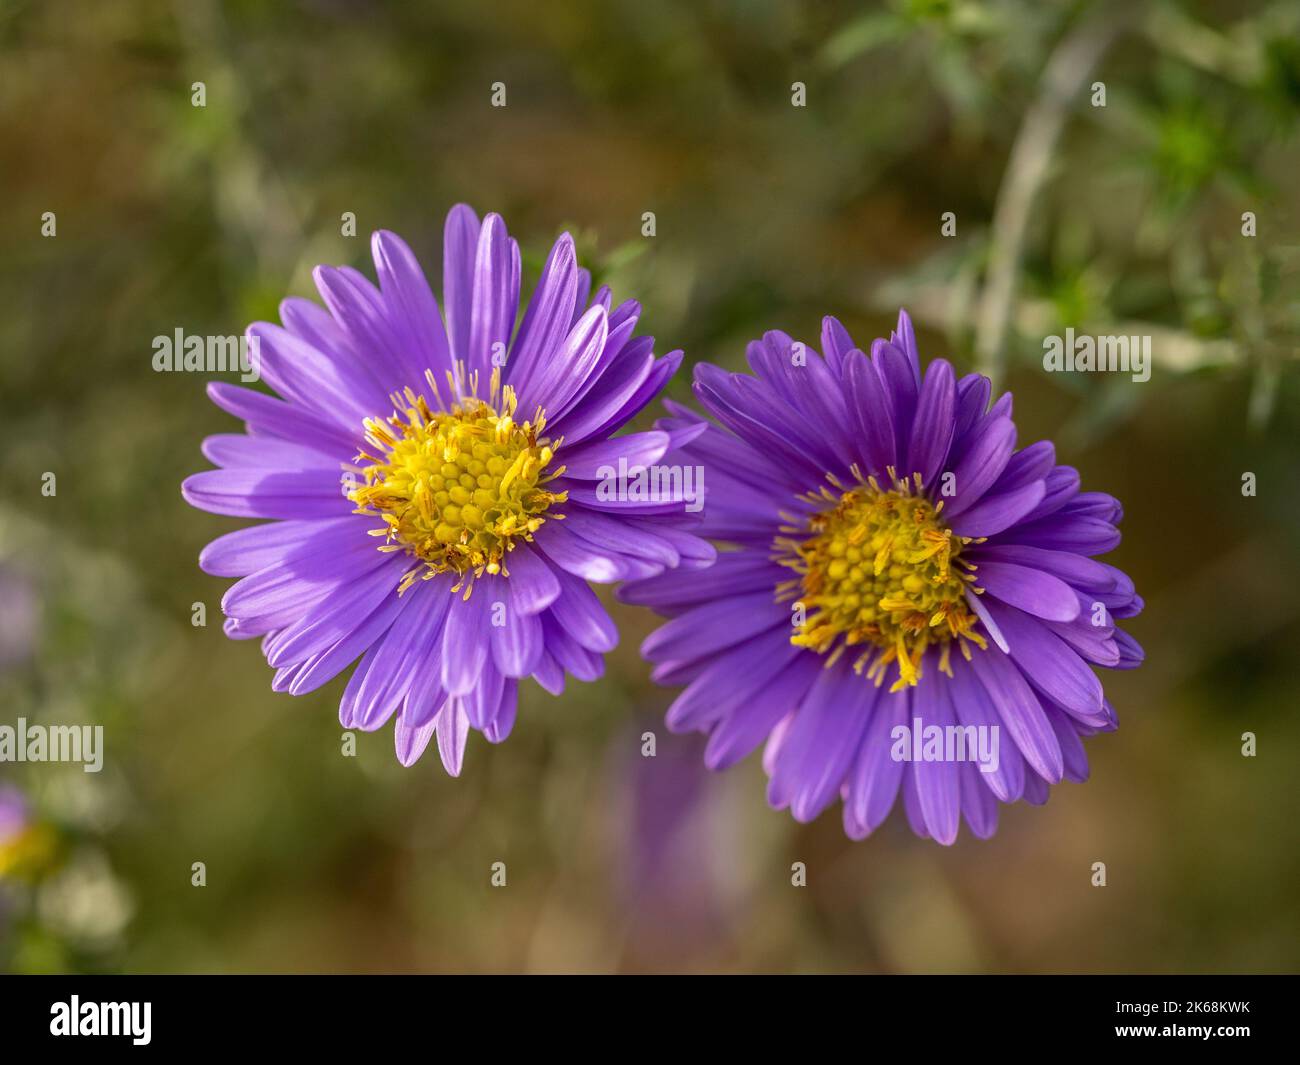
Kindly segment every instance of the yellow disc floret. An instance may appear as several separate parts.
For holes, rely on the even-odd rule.
[[[974,580],[973,567],[958,557],[971,539],[954,535],[941,519],[942,501],[933,504],[923,493],[919,477],[913,482],[896,480],[890,469],[892,487],[883,490],[874,477],[847,486],[830,477],[831,486],[804,498],[824,508],[802,519],[791,517],[774,544],[778,560],[801,576],[778,587],[779,599],[796,601],[794,644],[831,655],[828,664],[849,648],[867,644],[854,667],[880,685],[891,662],[898,665],[898,677],[890,691],[917,684],[923,654],[930,645],[940,648],[940,669],[949,673],[949,655],[954,642],[969,659],[968,641],[983,649],[987,642],[973,629],[978,619],[967,604],[966,589]]]
[[[399,589],[404,592],[416,579],[450,571],[471,578],[464,594],[468,597],[473,577],[507,572],[506,557],[519,541],[528,541],[548,517],[562,517],[547,510],[567,497],[564,492],[551,492],[544,486],[562,473],[564,468],[549,468],[560,442],[544,438],[545,414],[539,407],[531,421],[515,422],[517,399],[511,386],[501,386],[499,369],[493,371],[487,400],[476,397],[477,374],[462,388],[464,373],[447,379],[454,400],[443,406],[433,374],[425,374],[436,406],[409,388],[393,395],[395,413],[386,420],[366,419],[366,438],[376,453],[362,452],[356,457],[366,482],[348,493],[359,514],[381,517],[385,525],[371,532],[385,541],[379,550],[407,552],[423,563],[405,574]]]

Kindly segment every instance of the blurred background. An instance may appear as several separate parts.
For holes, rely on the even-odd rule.
[[[1300,346],[1300,5],[1278,2],[1066,4],[1036,0],[844,2],[455,3],[0,0],[0,719],[103,724],[105,768],[0,764],[0,968],[12,971],[505,971],[964,972],[1295,971],[1300,965],[1297,664],[1300,612],[1297,350]],[[837,807],[807,827],[767,808],[758,757],[720,776],[701,768],[701,742],[662,729],[672,692],[654,688],[636,652],[651,615],[614,607],[624,637],[602,680],[553,698],[527,684],[513,736],[498,748],[473,735],[461,779],[447,779],[435,754],[402,770],[386,728],[343,758],[336,710],[343,679],[301,700],[275,694],[256,646],[222,637],[219,581],[197,570],[200,547],[240,523],[189,509],[177,486],[204,463],[199,441],[238,424],[207,402],[203,376],[152,371],[155,335],[239,333],[289,294],[314,296],[308,274],[319,261],[371,269],[367,233],[383,226],[406,236],[438,285],[443,215],[458,200],[502,213],[525,251],[526,286],[562,228],[618,299],[636,296],[658,348],[740,369],[746,341],[776,327],[816,344],[822,315],[838,314],[861,344],[889,331],[901,304],[915,316],[923,354],[984,370],[1015,391],[1021,443],[1052,436],[1060,459],[1126,503],[1125,541],[1110,559],[1133,575],[1149,606],[1130,628],[1148,651],[1144,668],[1105,678],[1122,727],[1088,742],[1092,781],[1055,788],[1046,807],[1004,807],[997,837],[944,848],[912,837],[899,812],[866,842],[845,839]],[[1042,339],[1065,330],[1154,336],[1152,379],[1043,373]],[[659,733],[659,758],[639,757],[645,730]],[[794,861],[807,863],[807,888],[790,886]],[[1090,886],[1093,862],[1107,863],[1108,886]],[[490,107],[492,82],[506,84],[507,107]],[[506,888],[488,882],[496,861],[508,865]],[[191,887],[192,863],[206,863],[207,886]],[[1242,757],[1242,732],[1257,735],[1258,755]],[[669,390],[688,397],[688,371]]]

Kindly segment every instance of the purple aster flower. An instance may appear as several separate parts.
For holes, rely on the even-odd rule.
[[[190,504],[215,513],[273,520],[221,536],[202,552],[199,565],[211,575],[242,578],[224,594],[225,632],[234,639],[260,638],[278,690],[304,695],[360,660],[341,698],[343,727],[375,730],[394,715],[397,758],[409,766],[434,736],[448,773],[459,773],[470,727],[499,743],[513,728],[518,680],[530,676],[558,695],[567,671],[580,680],[595,680],[616,640],[615,627],[587,583],[649,577],[675,565],[705,566],[713,549],[687,531],[683,505],[605,497],[596,480],[611,462],[655,463],[671,442],[662,431],[611,437],[656,395],[680,363],[681,352],[655,358],[652,337],[633,337],[641,307],[632,300],[613,308],[606,287],[589,299],[590,275],[578,266],[569,234],[556,241],[519,325],[520,253],[500,218],[459,205],[446,219],[442,311],[408,245],[383,231],[371,239],[379,286],[351,268],[317,267],[314,277],[327,309],[294,297],[280,304],[281,325],[253,323],[262,376],[281,399],[222,382],[208,385],[214,403],[245,421],[248,433],[208,437],[203,454],[220,468],[188,477],[181,489]]]
[[[717,424],[675,404],[660,425],[678,444],[668,461],[701,464],[709,475],[701,532],[729,546],[707,573],[667,574],[624,586],[619,596],[672,618],[642,645],[660,683],[687,685],[667,713],[670,729],[707,731],[706,764],[715,769],[735,763],[764,741],[769,803],[810,821],[840,795],[847,835],[861,839],[882,823],[900,795],[914,832],[950,845],[963,817],[978,838],[995,832],[999,802],[1045,802],[1051,783],[1087,778],[1082,736],[1115,728],[1116,717],[1091,666],[1134,668],[1143,651],[1114,621],[1136,615],[1143,604],[1125,573],[1093,558],[1117,546],[1122,507],[1111,495],[1081,492],[1077,470],[1056,464],[1053,444],[1043,441],[1018,450],[1009,393],[989,407],[991,383],[979,373],[958,379],[950,363],[937,358],[923,375],[911,323],[903,312],[896,333],[863,355],[836,319],[824,319],[821,355],[777,331],[747,349],[752,376],[698,365],[693,390]]]
[[[697,955],[724,940],[735,908],[727,898],[727,871],[736,856],[728,852],[728,841],[738,837],[725,811],[709,791],[707,774],[699,762],[704,743],[697,737],[660,737],[654,757],[644,757],[636,729],[615,738],[613,806],[625,806],[629,830],[619,833],[620,849],[616,886],[625,910],[625,931],[634,954],[648,960],[684,953]]]
[[[46,854],[48,838],[35,821],[28,799],[19,788],[6,782],[0,784],[0,888],[9,879],[38,864]],[[0,928],[2,928],[5,910],[10,900],[0,891]]]

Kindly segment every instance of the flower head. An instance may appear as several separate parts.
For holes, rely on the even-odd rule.
[[[40,868],[51,851],[52,840],[48,828],[36,821],[28,799],[17,786],[7,783],[0,783],[0,882],[26,871]],[[4,901],[0,895],[0,904]]]
[[[281,303],[281,326],[257,322],[247,330],[264,378],[280,398],[221,382],[208,386],[214,403],[245,421],[247,433],[209,437],[203,452],[219,469],[193,475],[181,487],[190,504],[220,514],[272,520],[219,537],[202,552],[199,565],[213,575],[242,578],[224,595],[225,632],[234,639],[260,638],[278,690],[300,695],[321,686],[361,658],[343,694],[339,715],[345,728],[376,729],[394,715],[398,758],[412,764],[435,735],[447,771],[458,774],[469,728],[500,742],[514,723],[518,680],[531,675],[552,693],[562,691],[565,671],[582,680],[596,679],[617,636],[612,622],[587,583],[649,577],[669,567],[706,565],[714,551],[687,531],[684,506],[607,497],[596,490],[601,469],[620,458],[654,463],[671,444],[663,431],[611,436],[653,399],[680,363],[681,352],[655,358],[652,338],[633,336],[640,309],[633,300],[613,308],[606,287],[589,299],[590,275],[578,266],[569,235],[555,242],[519,326],[520,252],[496,214],[480,219],[463,204],[450,211],[445,230],[442,309],[409,247],[392,233],[378,232],[371,240],[379,286],[351,268],[318,267],[314,276],[326,307],[293,297]]]
[[[1139,613],[1143,603],[1125,573],[1094,558],[1119,544],[1120,503],[1109,495],[1081,492],[1078,471],[1057,464],[1051,442],[1017,448],[1009,393],[990,406],[991,382],[976,373],[959,379],[943,358],[922,369],[910,320],[902,313],[896,333],[862,353],[835,318],[823,322],[822,355],[776,331],[748,347],[752,374],[730,374],[708,364],[697,366],[694,391],[713,421],[674,404],[660,426],[680,442],[681,460],[707,465],[709,485],[700,532],[728,546],[706,574],[666,574],[626,585],[619,595],[671,618],[642,645],[660,682],[687,685],[667,713],[670,728],[708,732],[707,762],[713,769],[733,764],[764,741],[769,803],[810,821],[840,796],[846,833],[860,839],[882,823],[899,796],[915,833],[951,844],[963,819],[980,838],[995,832],[999,802],[1045,802],[1050,784],[1088,775],[1081,737],[1117,727],[1093,666],[1132,668],[1143,659],[1140,646],[1115,623]]]

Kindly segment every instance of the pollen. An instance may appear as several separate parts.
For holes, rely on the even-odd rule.
[[[415,581],[451,571],[462,578],[454,587],[468,598],[475,578],[486,573],[508,575],[507,556],[519,543],[529,541],[547,519],[563,517],[550,509],[567,497],[545,487],[565,470],[551,465],[561,441],[544,437],[545,415],[539,407],[530,421],[516,422],[517,398],[511,386],[501,384],[499,368],[493,370],[486,399],[477,397],[477,373],[467,379],[462,369],[446,377],[452,400],[444,404],[432,372],[425,372],[431,400],[409,388],[393,394],[394,412],[389,418],[365,420],[367,450],[355,459],[365,483],[347,493],[357,505],[356,513],[381,518],[384,524],[370,533],[383,539],[380,551],[404,551],[418,561],[404,576],[398,590],[404,593]]]
[[[791,643],[828,655],[828,666],[846,652],[855,654],[854,669],[879,686],[893,666],[898,671],[891,692],[918,683],[924,652],[931,647],[939,648],[939,668],[948,674],[954,645],[969,660],[971,643],[983,650],[987,642],[974,628],[978,621],[968,604],[965,591],[975,583],[975,567],[961,558],[962,549],[974,541],[954,534],[941,517],[943,502],[934,503],[926,496],[919,478],[899,481],[889,469],[890,486],[883,489],[873,476],[863,480],[855,468],[855,483],[847,485],[830,476],[827,485],[803,498],[823,508],[804,518],[789,516],[774,544],[776,559],[799,576],[778,586],[778,600],[793,602],[795,629]]]

